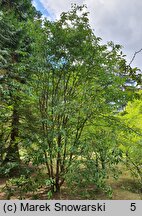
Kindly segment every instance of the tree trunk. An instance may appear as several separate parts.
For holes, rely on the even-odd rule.
[[[19,116],[17,108],[17,105],[14,105],[12,117],[12,121],[11,128],[12,128],[11,130],[10,143],[9,147],[7,149],[7,153],[5,158],[4,163],[11,162],[20,162],[20,157],[19,153],[18,144],[16,140],[17,137],[18,139],[19,132],[19,128],[18,130],[19,124]]]
[[[55,189],[56,191],[55,190],[56,194],[58,192],[60,192],[60,187],[59,178],[57,176],[55,184]]]

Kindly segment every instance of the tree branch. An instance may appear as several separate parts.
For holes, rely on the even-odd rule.
[[[142,52],[142,47],[140,50],[135,52],[129,64],[129,67],[131,65],[135,58],[138,53]]]

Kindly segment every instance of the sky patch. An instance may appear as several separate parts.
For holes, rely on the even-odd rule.
[[[51,17],[51,15],[47,8],[43,7],[45,6],[39,1],[41,0],[33,0],[32,3],[36,9],[42,13],[43,15],[44,16],[48,18],[49,17]]]

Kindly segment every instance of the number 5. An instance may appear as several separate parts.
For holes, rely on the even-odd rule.
[[[131,203],[131,208],[130,209],[131,211],[135,211],[136,209],[136,203]]]

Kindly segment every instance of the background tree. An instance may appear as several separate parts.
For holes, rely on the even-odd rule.
[[[20,161],[18,146],[18,142],[20,122],[20,112],[19,108],[21,99],[20,94],[23,90],[23,84],[25,84],[28,77],[27,69],[30,68],[27,61],[31,51],[30,46],[30,39],[27,32],[25,30],[26,23],[30,20],[34,20],[35,17],[39,17],[39,14],[32,5],[30,1],[0,1],[1,13],[1,30],[0,34],[1,40],[1,86],[2,104],[1,104],[3,112],[2,119],[3,119],[2,123],[1,136],[3,149],[4,149],[2,157],[3,162],[16,161]],[[3,136],[3,130],[8,132]],[[9,114],[6,112],[9,111]]]
[[[130,101],[126,107],[125,111],[121,113],[120,117],[127,126],[130,129],[125,132],[127,133],[121,132],[121,134],[120,134],[123,138],[121,143],[122,143],[121,149],[122,149],[125,155],[126,159],[125,161],[126,165],[133,175],[138,181],[140,185],[140,188],[142,188],[142,168],[141,170],[142,162],[141,156],[142,154],[142,123],[141,125],[142,119],[142,92],[141,90],[137,92],[137,95],[140,97],[135,98],[131,103]]]

